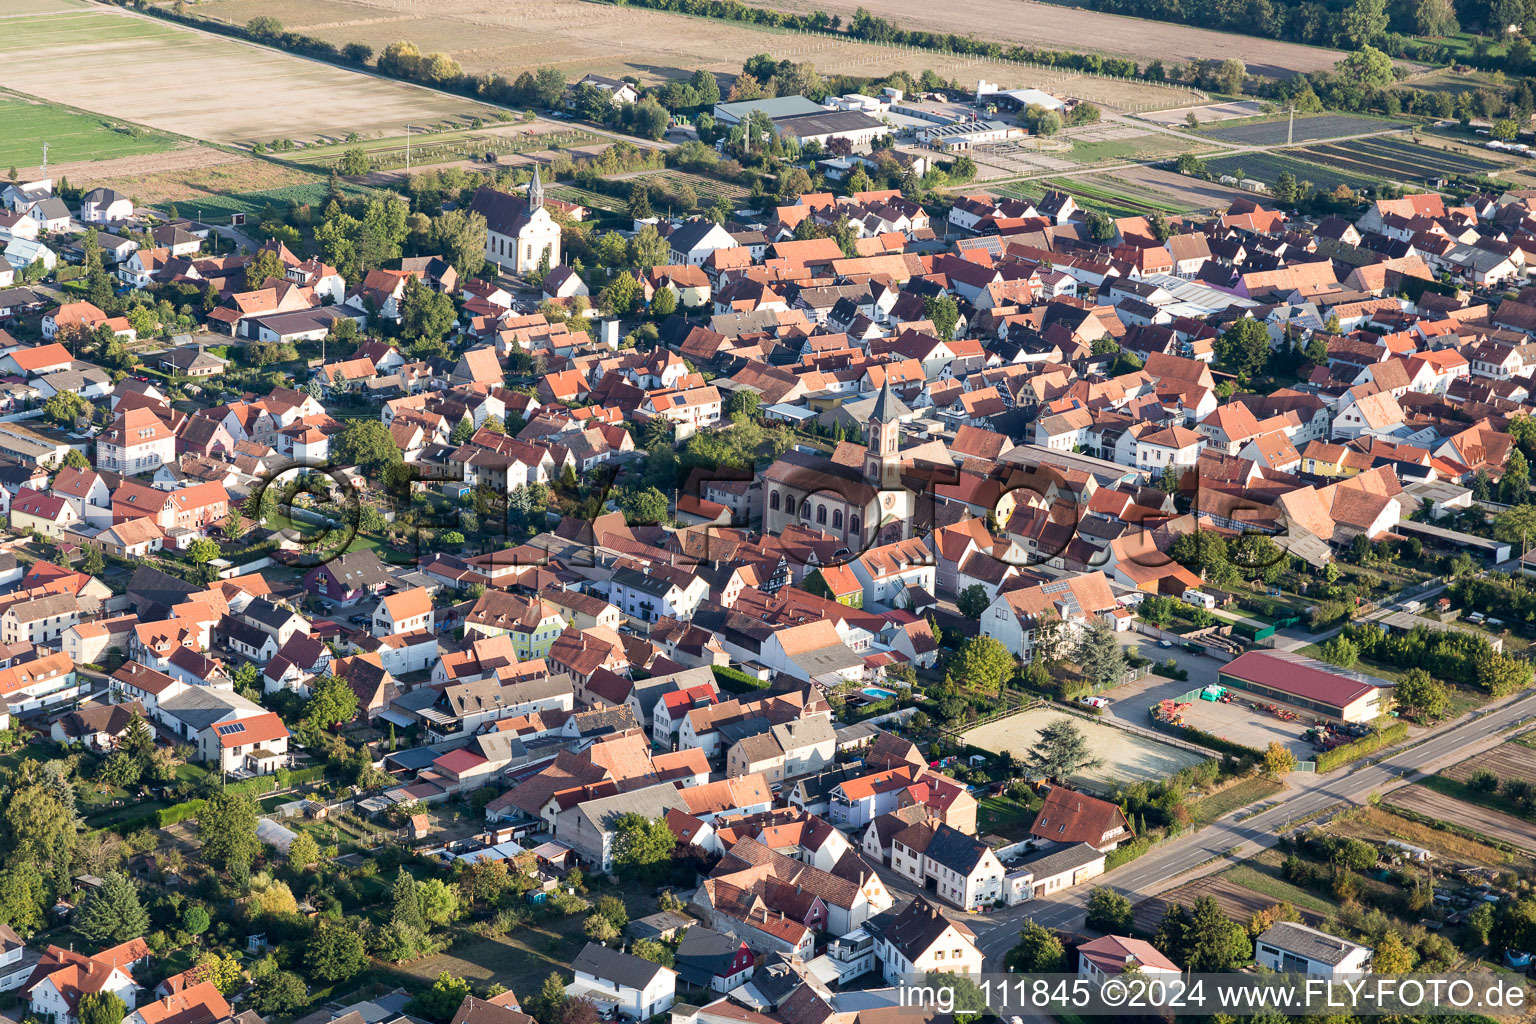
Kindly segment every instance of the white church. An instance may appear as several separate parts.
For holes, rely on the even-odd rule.
[[[507,272],[523,275],[536,271],[542,264],[547,270],[561,264],[561,228],[544,206],[544,191],[537,165],[525,197],[482,186],[476,193],[471,204],[471,210],[482,215],[487,223],[486,259]]]

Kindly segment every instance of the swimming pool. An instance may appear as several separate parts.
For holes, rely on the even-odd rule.
[[[881,700],[896,697],[895,691],[880,688],[871,686],[863,688],[862,693],[877,700]]]

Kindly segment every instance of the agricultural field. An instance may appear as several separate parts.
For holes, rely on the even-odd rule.
[[[1022,712],[985,724],[964,734],[963,741],[984,750],[995,752],[1008,751],[1021,760],[1035,744],[1042,728],[1063,718],[1078,726],[1085,735],[1089,751],[1103,763],[1074,777],[1072,782],[1098,792],[1106,792],[1119,784],[1162,779],[1204,760],[1200,755],[1097,722],[1042,708]]]
[[[722,198],[732,203],[737,203],[747,198],[750,192],[741,186],[717,180],[692,173],[673,170],[667,170],[633,176],[625,180],[629,182],[643,182],[652,188],[659,187],[668,194],[675,194],[684,186],[691,188],[698,197],[701,205],[707,206]]]
[[[1170,214],[1192,213],[1200,209],[1226,208],[1231,199],[1219,198],[1207,204],[1197,202],[1203,195],[1197,192],[1184,192],[1143,179],[1138,173],[1143,168],[1126,168],[1109,173],[1045,179],[988,186],[984,190],[995,195],[1037,200],[1046,190],[1055,189],[1071,192],[1080,207],[1103,212],[1114,218],[1149,214],[1158,211]]]
[[[314,175],[280,164],[210,147],[187,147],[156,155],[60,165],[49,164],[49,172],[82,187],[109,187],[131,197],[136,205],[153,207],[184,203],[229,193],[244,193],[317,182]],[[22,176],[36,176],[37,168],[30,168]]]
[[[49,165],[156,154],[185,145],[183,141],[161,132],[5,92],[0,92],[0,122],[6,129],[0,136],[0,168],[32,166],[41,163],[42,143],[48,143]]]
[[[495,121],[471,123],[449,122],[431,131],[414,132],[410,137],[410,155],[413,168],[481,158],[489,152],[501,157],[566,149],[599,141],[599,135],[540,119],[527,123],[500,124]],[[330,145],[308,146],[296,151],[279,154],[282,160],[318,174],[328,174],[349,150],[360,150],[369,158],[375,171],[404,169],[406,161],[406,135],[393,135],[385,137],[336,142]]]
[[[237,212],[251,217],[259,215],[270,205],[285,210],[290,204],[309,205],[318,210],[326,204],[329,193],[328,184],[322,180],[239,194],[212,194],[187,198],[178,203],[178,211],[181,215],[207,221],[225,221]],[[343,183],[342,190],[347,195],[365,195],[371,190]]]
[[[546,193],[552,198],[581,205],[593,210],[616,212],[627,209],[627,200],[565,183],[557,183],[546,187]]]
[[[6,17],[0,37],[0,61],[8,88],[52,102],[193,139],[226,144],[346,137],[350,132],[399,134],[404,124],[430,124],[449,118],[492,117],[495,111],[477,103],[353,72],[119,10],[93,6],[78,0],[34,0],[34,13]],[[217,82],[215,90],[197,84]]]
[[[1518,779],[1536,784],[1536,755],[1530,748],[1517,743],[1507,743],[1453,766],[1439,774],[1459,782],[1465,782],[1475,773],[1482,770],[1490,771],[1501,780]]]
[[[1405,123],[1361,116],[1324,114],[1296,117],[1292,141],[1297,143],[1326,140],[1374,132],[1407,128]],[[1284,116],[1268,119],[1204,129],[1201,134],[1218,142],[1246,145],[1273,145],[1287,143],[1290,120]]]
[[[1346,812],[1351,834],[1358,838],[1379,842],[1394,839],[1434,851],[1442,860],[1493,866],[1505,865],[1513,859],[1509,853],[1476,841],[1411,820],[1381,807],[1367,806]]]
[[[572,79],[591,72],[612,76],[634,75],[653,83],[701,68],[734,77],[748,57],[770,51],[775,58],[812,62],[821,73],[877,77],[899,70],[917,72],[930,67],[942,76],[973,84],[979,77],[1010,87],[1032,87],[1069,94],[1116,108],[1165,108],[1194,100],[1192,90],[995,61],[931,53],[676,14],[574,0],[543,0],[539,3],[506,4],[496,0],[441,0],[429,6],[410,0],[209,0],[196,8],[202,15],[241,24],[261,15],[275,17],[290,29],[340,45],[359,41],[379,51],[394,41],[413,40],[423,52],[445,52],[470,73],[494,72],[514,77],[521,71],[546,65],[558,67]],[[1033,5],[1049,16],[1070,17],[1045,5]],[[1224,35],[1211,45],[1227,46]]]
[[[1264,888],[1272,891],[1262,892],[1232,879],[1230,871],[1221,875],[1201,878],[1138,902],[1134,909],[1133,935],[1150,935],[1154,933],[1171,903],[1189,907],[1201,896],[1211,896],[1229,919],[1245,926],[1254,914],[1268,909],[1284,901],[1292,901],[1303,923],[1316,928],[1326,922],[1328,915],[1315,909],[1316,896],[1300,902],[1293,901],[1296,894],[1289,891],[1295,888],[1278,879],[1265,878]],[[1267,882],[1278,882],[1284,889],[1271,887]]]
[[[1536,822],[1531,821],[1454,798],[1419,785],[1411,785],[1388,793],[1384,798],[1384,803],[1423,815],[1433,820],[1449,822],[1482,835],[1498,839],[1529,853],[1536,853]]]
[[[1308,180],[1321,189],[1331,189],[1342,183],[1354,189],[1376,185],[1385,180],[1421,184],[1436,178],[1472,177],[1513,168],[1509,162],[1419,141],[1406,135],[1396,135],[1337,143],[1327,143],[1278,151],[1245,153],[1206,159],[1207,167],[1217,173],[1254,178],[1272,185],[1278,174],[1287,169],[1299,180]]]
[[[1089,49],[1108,55],[1185,63],[1217,56],[1241,59],[1252,73],[1268,75],[1329,70],[1345,55],[1339,51],[1112,14],[1056,4],[1013,0],[954,0],[941,6],[919,0],[882,0],[874,12],[904,28],[949,33],[971,33],[1001,42],[1074,51]],[[850,20],[861,5],[858,0],[749,0],[755,4],[793,12],[827,11]]]

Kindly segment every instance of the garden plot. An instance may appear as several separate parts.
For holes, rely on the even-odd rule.
[[[1175,773],[1206,760],[1200,755],[1088,719],[1044,708],[1026,711],[985,724],[964,734],[963,741],[984,750],[1009,753],[1022,760],[1035,745],[1042,729],[1053,722],[1065,719],[1078,726],[1085,736],[1090,752],[1103,763],[1071,779],[1072,783],[1104,793],[1121,784],[1165,779]]]
[[[1263,110],[1260,101],[1238,101],[1226,103],[1218,103],[1181,107],[1143,113],[1137,116],[1143,119],[1166,125],[1185,125],[1191,113],[1201,124],[1260,116]]]
[[[1211,896],[1229,919],[1245,927],[1255,914],[1269,909],[1286,900],[1281,897],[1258,891],[1221,876],[1212,876],[1199,879],[1157,895],[1151,896],[1135,905],[1132,932],[1139,935],[1153,935],[1171,903],[1190,908],[1199,897]],[[1327,916],[1315,910],[1292,902],[1304,924],[1315,927],[1325,923]]]

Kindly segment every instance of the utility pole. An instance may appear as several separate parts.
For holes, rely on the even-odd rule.
[[[47,172],[47,162],[49,144],[45,140],[42,144],[42,176],[46,178]]]
[[[1289,108],[1288,134],[1287,137],[1287,147],[1293,144],[1295,106],[1293,102]]]
[[[407,136],[406,139],[406,170],[409,175],[411,163],[410,150],[411,138],[413,126],[406,125]]]

